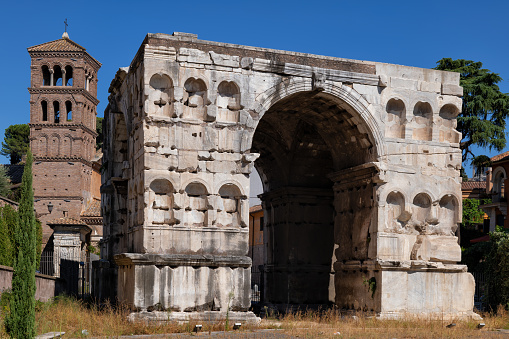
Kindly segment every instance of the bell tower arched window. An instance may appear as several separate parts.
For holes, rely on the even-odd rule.
[[[49,66],[44,65],[45,66],[42,66],[43,84],[43,86],[51,86],[51,76],[50,71],[48,67]]]
[[[47,103],[46,101],[42,101],[41,103],[42,115],[42,121],[48,121],[48,112]]]
[[[70,101],[66,101],[65,105],[66,107],[66,120],[68,121],[72,121],[72,103]]]
[[[65,69],[65,86],[73,86],[73,68],[70,66],[66,66]]]
[[[54,118],[54,123],[60,123],[60,109],[58,100],[53,102]]]
[[[60,66],[57,65],[53,67],[54,72],[53,76],[54,84],[52,85],[57,86],[62,86],[62,71],[60,67]]]

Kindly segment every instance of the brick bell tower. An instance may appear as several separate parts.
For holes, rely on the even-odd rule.
[[[31,86],[28,90],[30,94],[30,145],[34,157],[33,176],[34,197],[36,213],[43,225],[43,246],[47,243],[53,231],[47,224],[48,221],[62,218],[62,222],[72,224],[80,219],[80,214],[91,200],[92,168],[92,161],[96,153],[96,108],[98,103],[97,96],[97,72],[102,65],[85,51],[87,50],[70,39],[66,31],[60,39],[27,48],[31,58]]]

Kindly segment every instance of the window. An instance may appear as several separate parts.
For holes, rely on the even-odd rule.
[[[54,123],[59,123],[60,121],[60,112],[59,103],[58,101],[54,101],[53,103],[54,115]]]
[[[66,120],[68,121],[72,121],[72,103],[70,101],[66,101],[66,116],[67,114]]]
[[[46,101],[42,101],[41,103],[42,113],[42,121],[48,121],[48,114],[47,107],[47,103]]]
[[[70,66],[66,66],[65,69],[65,86],[73,86],[73,68]]]
[[[51,86],[51,81],[50,83],[51,77],[50,72],[48,66],[44,65],[43,67],[42,65],[43,82],[43,86]]]

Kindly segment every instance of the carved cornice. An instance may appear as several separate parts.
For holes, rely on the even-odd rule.
[[[56,157],[38,156],[34,156],[34,166],[39,164],[35,164],[35,162],[78,162],[92,168],[92,161],[88,161],[80,157]]]
[[[94,138],[98,136],[98,133],[89,128],[83,124],[81,123],[70,123],[66,122],[58,123],[50,123],[44,122],[46,123],[30,123],[28,124],[30,128],[35,128],[33,129],[42,128],[59,128],[72,129],[70,128],[82,129],[89,133],[89,134],[93,135]]]
[[[83,88],[75,88],[68,86],[46,86],[44,87],[29,87],[28,90],[31,95],[34,94],[80,94],[89,100],[96,106],[100,101]]]
[[[207,255],[177,254],[150,254],[124,253],[113,256],[117,265],[150,265],[173,266],[187,266],[222,267],[238,267],[247,268],[251,267],[252,261],[250,257],[244,256],[229,256]]]

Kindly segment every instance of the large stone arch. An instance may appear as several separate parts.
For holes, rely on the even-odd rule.
[[[264,189],[262,200],[266,221],[264,235],[265,249],[265,299],[284,308],[290,305],[337,303],[342,306],[349,306],[348,301],[357,292],[341,293],[350,277],[335,273],[333,268],[337,260],[368,260],[368,237],[377,231],[376,194],[376,183],[380,170],[376,162],[384,157],[386,150],[383,137],[383,131],[365,99],[355,90],[342,84],[326,83],[319,90],[314,87],[311,79],[298,79],[287,83],[283,82],[259,95],[257,99],[257,117],[254,130],[250,136],[250,151],[261,154],[255,165],[262,178]]]

